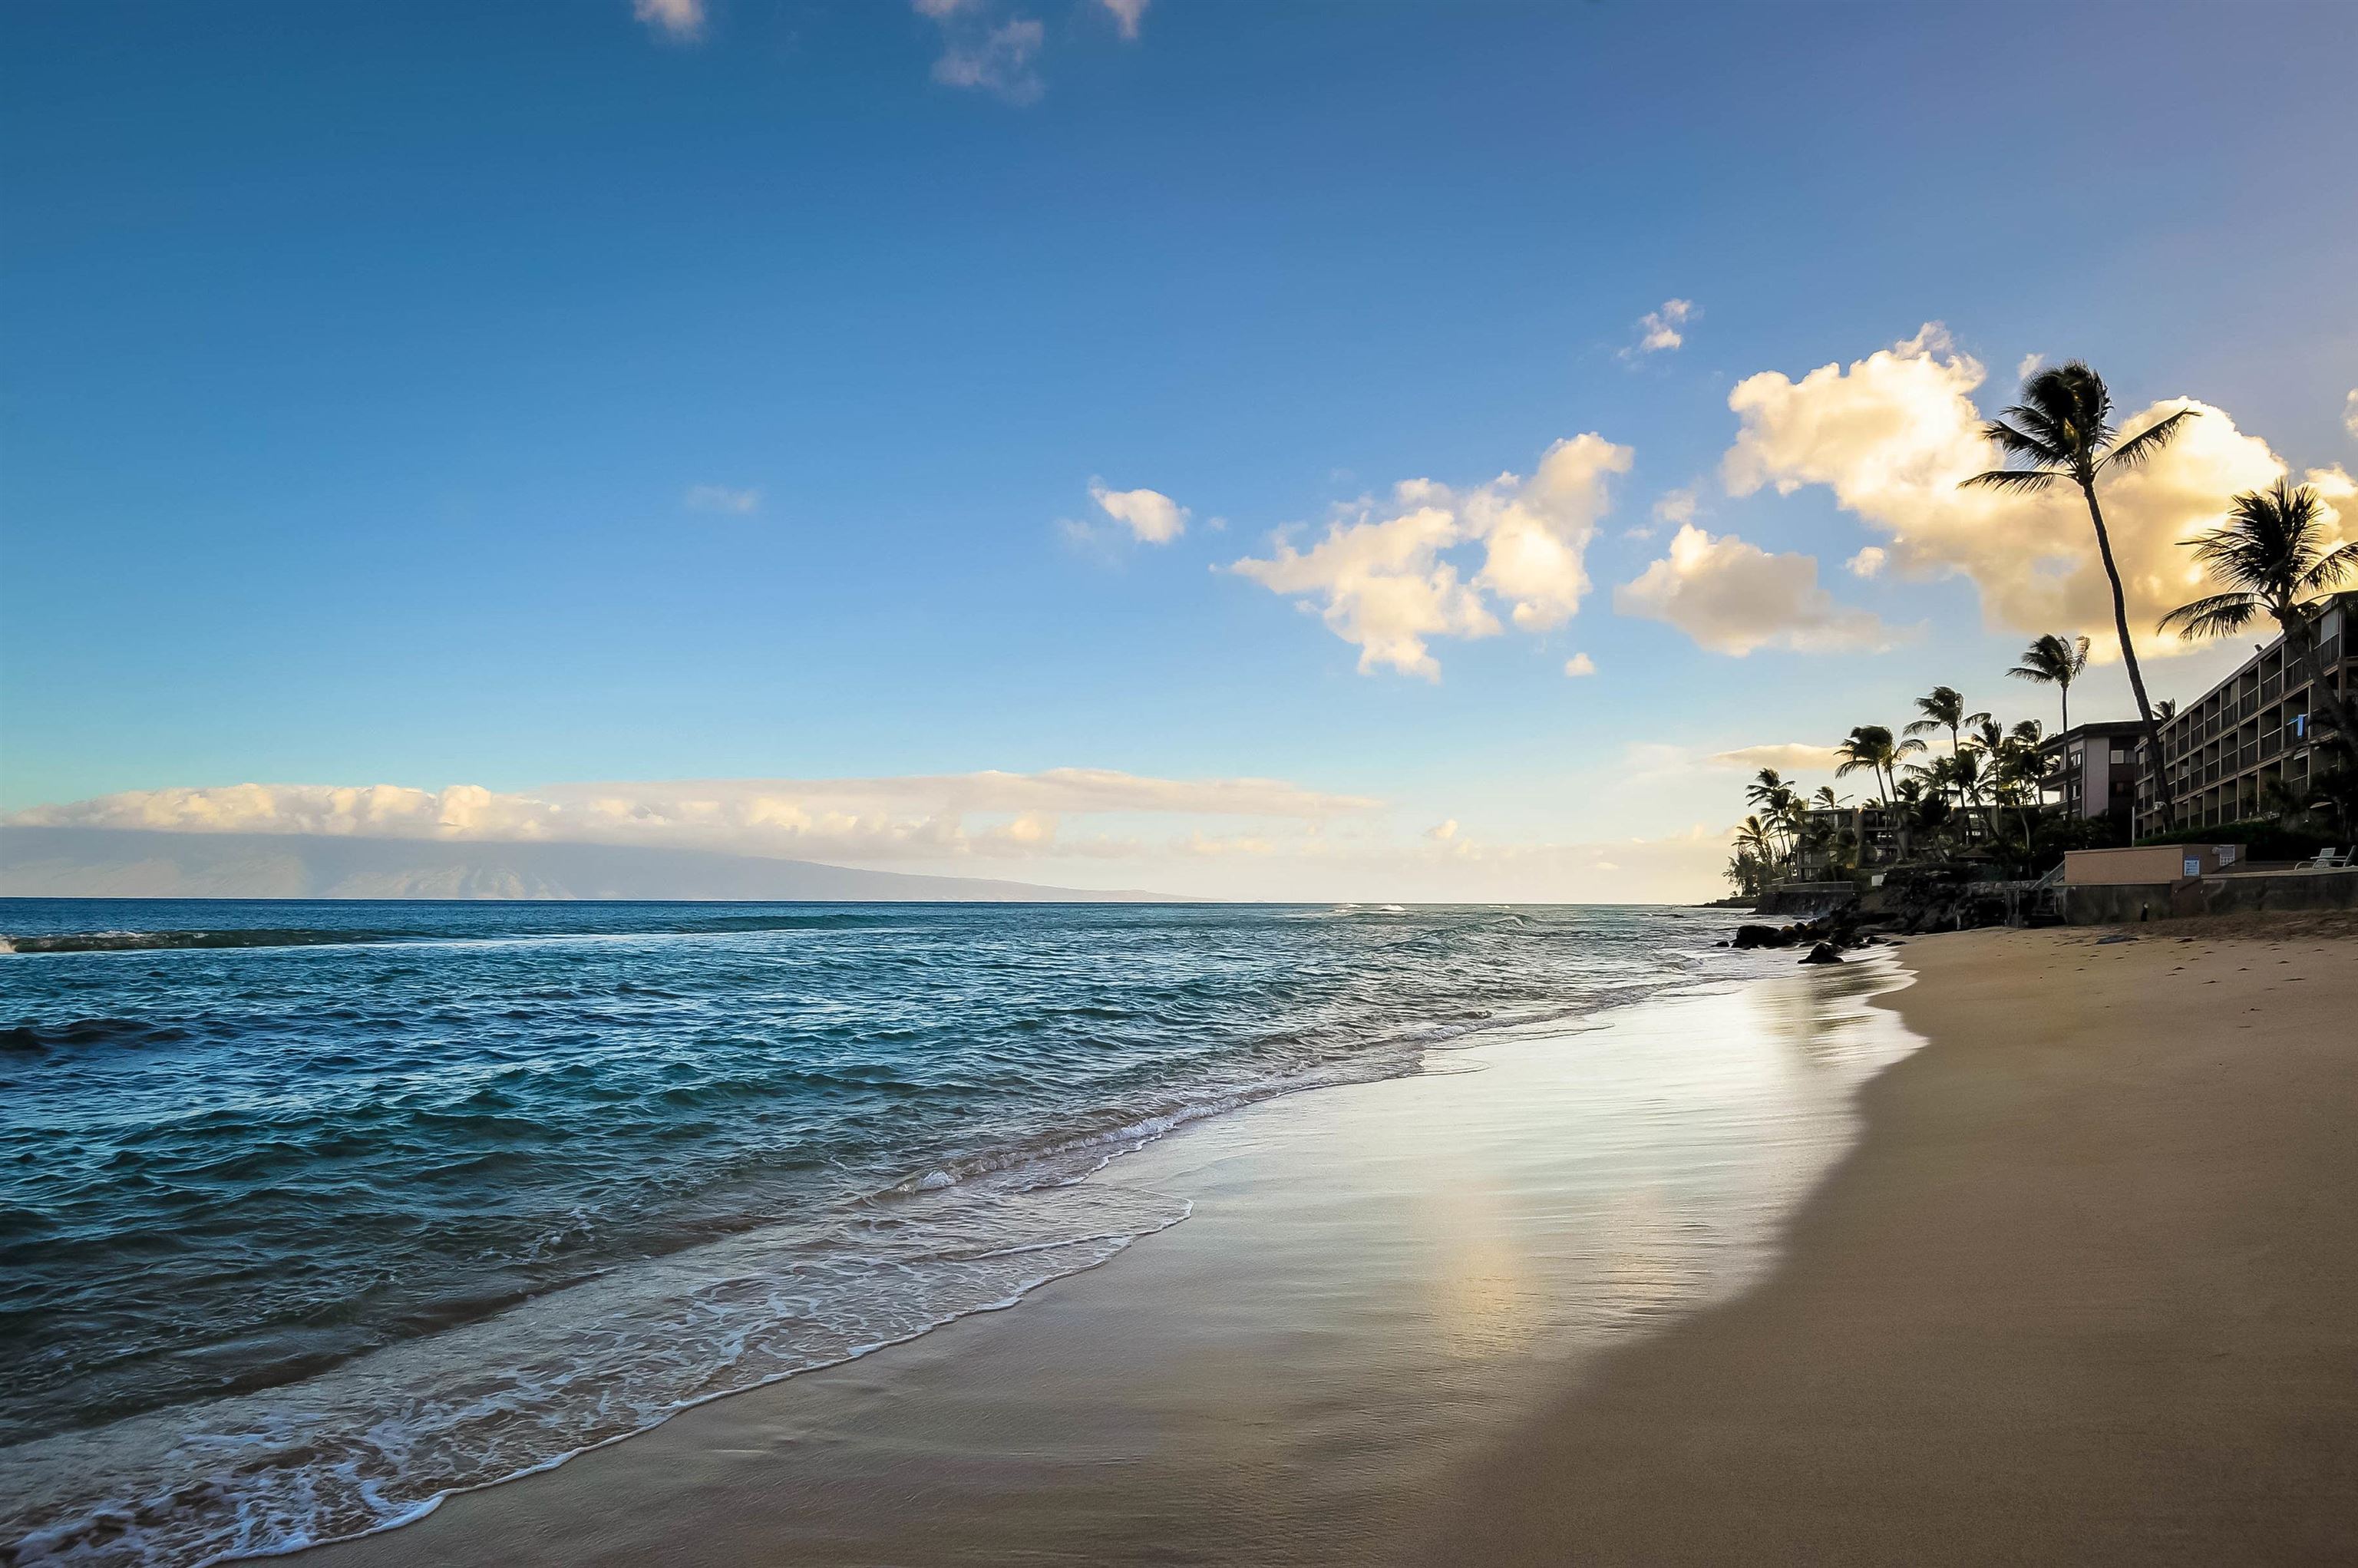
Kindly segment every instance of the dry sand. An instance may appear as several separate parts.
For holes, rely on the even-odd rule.
[[[1757,1292],[1615,1358],[1466,1474],[1458,1505],[1430,1533],[1433,1563],[2358,1563],[2358,953],[2346,916],[2147,925],[2125,933],[1992,931],[1939,937],[1907,949],[1920,983],[1888,999],[1931,1044],[1866,1088],[1866,1138],[1794,1224],[1788,1262]]]
[[[1096,1271],[869,1359],[707,1407],[547,1475],[459,1498],[416,1526],[306,1557],[325,1568],[430,1563],[1511,1563],[2358,1562],[2358,950],[2347,922],[2312,917],[2259,931],[2160,924],[2102,946],[2095,932],[1971,933],[1914,941],[1900,957],[1921,979],[1869,1004],[1877,973],[1861,965],[1639,1010],[1583,1040],[1486,1049],[1461,1065],[1489,1069],[1322,1092],[1210,1123],[1127,1161],[1124,1177],[1188,1194],[1196,1217]]]

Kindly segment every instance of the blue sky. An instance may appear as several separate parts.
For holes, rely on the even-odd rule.
[[[687,780],[777,781],[764,792],[576,789],[608,826],[649,839],[1098,885],[1252,895],[1523,898],[1706,892],[1743,774],[1711,758],[1768,744],[1823,744],[1946,680],[2004,715],[2052,717],[2047,696],[1997,675],[2057,615],[2101,633],[2063,518],[2004,522],[1943,510],[1947,481],[1886,484],[1888,455],[1844,424],[1859,398],[1910,421],[1996,411],[2027,355],[2093,360],[2128,411],[2193,398],[2212,435],[2151,501],[2157,560],[2217,487],[2358,466],[2358,9],[2348,5],[1260,5],[1158,0],[672,0],[485,7],[19,4],[0,16],[0,806],[20,812],[141,791],[86,820],[354,830],[351,807],[214,792],[243,784],[427,792],[434,831],[508,832],[506,808],[457,816],[441,791],[545,802],[564,787]],[[1363,666],[1332,583],[1273,590],[1277,529],[1306,550],[1410,511],[1404,481],[1444,486],[1447,544],[1391,564],[1389,586],[1429,591],[1445,566],[1466,616],[1420,639],[1429,665]],[[1515,622],[1505,577],[1476,581],[1519,496],[1589,585]],[[1542,506],[1499,474],[1529,480],[1553,442],[1594,432],[1620,467]],[[1187,511],[1184,533],[1158,544],[1091,496],[1149,490]],[[2191,696],[2223,652],[2157,659],[2157,692]],[[2122,707],[2116,675],[2094,672],[2075,712]],[[1295,795],[1219,794],[1238,779],[1282,781]],[[1650,312],[1681,341],[1641,351]]]

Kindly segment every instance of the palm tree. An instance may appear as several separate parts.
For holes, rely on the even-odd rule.
[[[1886,786],[1885,769],[1897,758],[1891,731],[1885,726],[1855,726],[1834,750],[1839,760],[1835,772],[1837,778],[1863,769],[1869,772],[1876,786],[1878,806],[1888,806],[1889,795]]]
[[[1928,696],[1915,699],[1915,705],[1923,717],[1906,725],[1905,733],[1918,736],[1946,728],[1952,735],[1952,756],[1960,749],[1960,730],[1989,716],[1985,714],[1967,714],[1964,710],[1964,699],[1955,688],[1937,685]]]
[[[2025,460],[2029,466],[1990,470],[1963,481],[1963,484],[2031,492],[2046,490],[2063,479],[2077,484],[2083,494],[2111,589],[2120,650],[2141,718],[2154,773],[2160,825],[2166,831],[2174,823],[2175,801],[2168,769],[2158,765],[2163,755],[2158,725],[2132,643],[2121,579],[2096,493],[2096,477],[2105,470],[2139,467],[2175,438],[2197,411],[2181,407],[2133,438],[2121,441],[2108,420],[2112,410],[2109,392],[2101,377],[2083,362],[2073,361],[2061,366],[2040,369],[2023,384],[2020,402],[1984,426],[1984,434],[2008,457]]]
[[[1995,805],[1985,799],[1992,771],[1984,759],[1993,762],[1996,759],[1976,747],[1963,749],[1949,760],[1949,783],[1969,813],[1975,806],[1981,806],[1989,838],[1994,844],[1998,835]]]
[[[1888,812],[1895,793],[1897,766],[1905,756],[1924,752],[1924,742],[1914,738],[1897,741],[1888,727],[1873,725],[1855,727],[1835,750],[1840,761],[1835,771],[1839,777],[1865,768],[1877,782],[1878,804]],[[1905,858],[1909,850],[1905,818],[1898,820],[1901,856]]]
[[[2035,640],[2021,655],[2022,663],[2006,672],[2010,676],[2059,687],[2061,702],[2061,728],[2059,733],[2069,730],[2068,689],[2084,669],[2091,643],[2087,636],[2069,637],[2050,633]]]
[[[2314,487],[2279,481],[2267,491],[2244,492],[2233,499],[2225,524],[2187,543],[2213,579],[2230,585],[2228,589],[2176,608],[2160,618],[2159,629],[2179,628],[2193,638],[2234,635],[2265,613],[2282,629],[2287,646],[2296,650],[2316,701],[2321,701],[2334,721],[2337,746],[2350,765],[2358,768],[2358,727],[2346,697],[2341,694],[2318,658],[2314,628],[2320,608],[2309,599],[2331,593],[2358,568],[2358,544],[2346,543],[2329,550],[2320,496]]]
[[[1736,842],[1740,858],[1749,856],[1761,870],[1764,881],[1777,856],[1771,831],[1757,815],[1748,815],[1736,828]]]
[[[1990,749],[1994,761],[1991,780],[1993,805],[2012,807],[2016,811],[2026,853],[2030,849],[2034,837],[2029,807],[2042,800],[2046,769],[2041,752],[2039,727],[2037,720],[2021,720],[2002,737],[1999,744]]]
[[[1774,767],[1763,767],[1746,789],[1746,800],[1766,816],[1766,825],[1773,829],[1782,828],[1789,832],[1789,849],[1798,842],[1797,837],[1790,837],[1792,809],[1798,799],[1797,794]]]

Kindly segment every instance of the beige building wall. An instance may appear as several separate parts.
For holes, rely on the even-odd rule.
[[[2070,851],[2065,855],[2064,884],[2076,886],[2172,883],[2189,876],[2205,876],[2216,873],[2223,864],[2220,848],[2207,845],[2155,845],[2132,848]],[[2227,847],[2227,862],[2232,863],[2235,851],[2233,846]]]

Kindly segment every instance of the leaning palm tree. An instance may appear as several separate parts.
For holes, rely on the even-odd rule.
[[[1855,726],[1834,750],[1838,760],[1835,773],[1839,778],[1862,770],[1868,772],[1876,788],[1878,806],[1888,806],[1889,795],[1886,785],[1885,769],[1896,759],[1896,750],[1891,731],[1884,726]]]
[[[2090,641],[2086,636],[2070,637],[2049,633],[2033,641],[2021,656],[2022,662],[2006,672],[2009,676],[2058,687],[2061,702],[2061,728],[2059,733],[2069,730],[2068,689],[2084,669],[2090,650]]]
[[[2264,614],[2276,622],[2309,680],[2313,701],[2321,702],[2334,721],[2336,745],[2348,764],[2358,769],[2358,728],[2349,702],[2320,665],[2314,633],[2320,608],[2313,599],[2330,594],[2358,569],[2358,542],[2329,549],[2320,498],[2314,487],[2279,481],[2268,490],[2234,496],[2224,525],[2187,542],[2209,573],[2229,589],[2168,611],[2158,623],[2160,630],[2179,629],[2192,638],[2236,634]]]
[[[1746,801],[1764,814],[1766,824],[1774,829],[1790,828],[1791,809],[1799,796],[1777,769],[1764,766],[1758,773],[1753,783],[1746,787]]]
[[[1763,881],[1770,879],[1778,853],[1771,828],[1756,815],[1748,815],[1737,827],[1735,841],[1740,857],[1749,857],[1760,870]]]
[[[1989,716],[1985,714],[1967,714],[1963,696],[1954,688],[1943,685],[1935,687],[1927,696],[1915,699],[1915,705],[1922,717],[1905,725],[1905,733],[1918,736],[1945,728],[1952,735],[1952,756],[1955,755],[1960,746],[1960,732],[1964,728]]]
[[[2061,366],[2040,369],[2024,383],[2020,402],[1984,426],[1984,434],[2009,458],[2025,460],[2027,466],[1989,470],[1962,481],[1963,485],[2035,492],[2066,480],[2077,485],[2084,497],[2112,594],[2119,645],[2152,758],[2162,757],[2158,728],[2133,646],[2122,582],[2096,492],[2096,479],[2105,470],[2138,467],[2172,440],[2197,411],[2183,407],[2124,441],[2110,422],[2110,394],[2100,375],[2077,360]],[[2174,823],[2175,801],[2167,768],[2154,769],[2160,826],[2166,830]]]

